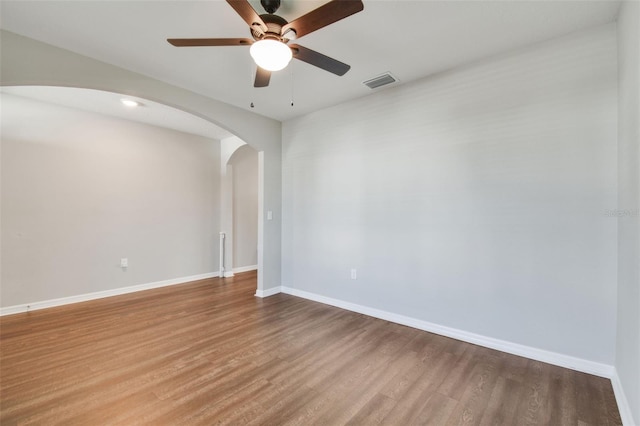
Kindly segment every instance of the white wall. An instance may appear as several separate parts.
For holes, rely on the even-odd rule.
[[[616,205],[616,26],[607,25],[413,83],[406,84],[286,122],[283,127],[283,286],[523,345],[609,365],[614,363],[616,319],[616,221],[604,213]],[[358,280],[350,280],[350,268],[357,268]]]
[[[217,272],[219,219],[219,142],[170,130],[80,111],[4,94],[2,98],[2,265],[1,306],[5,307],[208,273]],[[123,256],[129,259],[129,269],[122,270],[118,264]]]
[[[258,207],[258,153],[248,145],[244,145],[235,152],[229,162],[233,171],[233,251],[233,269],[257,266]]]
[[[629,424],[640,424],[640,217],[638,213],[640,205],[640,4],[636,1],[624,1],[621,7],[618,22],[619,94],[619,122],[618,181],[619,189],[617,205],[621,215],[618,219],[618,310],[616,356],[615,365],[633,420],[627,419]]]

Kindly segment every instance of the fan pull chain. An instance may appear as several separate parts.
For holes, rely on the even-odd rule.
[[[291,78],[291,107],[295,106],[294,105],[294,81],[293,66],[293,62],[290,66],[291,72],[290,74]]]
[[[250,85],[253,86],[254,77],[254,73],[253,69],[254,69],[253,65],[254,63],[250,60],[248,61],[249,81]],[[250,103],[250,108],[254,108],[254,103],[252,100]]]

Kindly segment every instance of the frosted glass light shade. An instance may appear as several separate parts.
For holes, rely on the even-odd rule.
[[[258,41],[252,44],[250,50],[250,54],[255,62],[259,67],[269,71],[278,71],[284,69],[288,64],[292,58],[292,53],[290,48],[285,44],[276,40],[267,39]]]

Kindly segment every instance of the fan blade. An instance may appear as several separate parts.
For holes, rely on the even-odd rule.
[[[271,71],[266,70],[260,67],[257,67],[256,75],[255,78],[254,87],[258,88],[259,87],[267,87],[269,84],[271,73]]]
[[[254,28],[254,24],[258,24],[260,28],[263,33],[267,31],[267,26],[259,15],[247,0],[227,0],[227,2],[242,18],[249,26],[252,30]]]
[[[302,61],[310,64],[337,75],[340,76],[344,75],[350,68],[350,66],[320,53],[296,44],[290,45],[291,50],[292,48],[293,57]]]
[[[196,39],[167,39],[168,42],[174,46],[179,47],[187,47],[210,46],[239,46],[250,45],[255,41],[247,38],[198,38]]]
[[[333,0],[283,26],[281,34],[285,34],[289,29],[293,29],[296,33],[297,38],[298,38],[324,27],[363,10],[364,6],[361,0]]]

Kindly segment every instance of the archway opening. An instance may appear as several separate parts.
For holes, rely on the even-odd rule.
[[[124,95],[99,90],[46,86],[13,86],[0,89],[3,102],[3,234],[7,237],[5,255],[32,254],[23,258],[5,259],[12,268],[3,268],[3,298],[11,306],[107,292],[117,294],[122,289],[158,286],[217,275],[217,240],[220,221],[220,143],[233,134],[200,117],[144,98],[133,97],[143,105],[134,111],[120,103]],[[60,285],[52,285],[50,278],[44,286],[42,277],[60,277]],[[43,256],[39,262],[33,256]]]
[[[222,207],[221,228],[224,238],[221,245],[224,249],[224,253],[221,259],[225,276],[230,276],[236,273],[249,271],[258,269],[258,261],[259,251],[258,247],[259,221],[261,209],[259,191],[259,153],[254,149],[237,138],[230,138],[222,141],[221,165],[222,169],[221,198]]]

